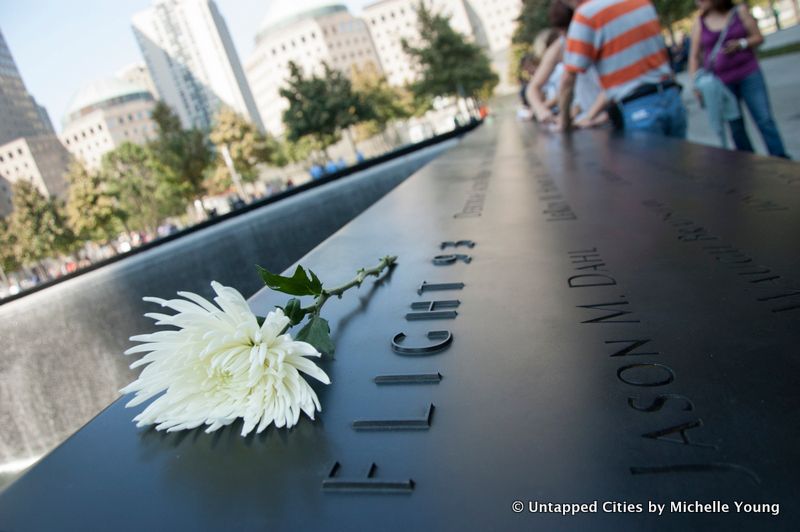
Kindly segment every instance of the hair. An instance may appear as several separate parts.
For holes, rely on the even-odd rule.
[[[568,28],[573,17],[574,13],[574,9],[563,0],[553,0],[550,5],[549,14],[550,25],[555,28],[564,30]]]
[[[560,34],[559,30],[553,28],[549,28],[539,32],[534,40],[531,50],[532,53],[537,60],[540,61],[551,44],[556,40],[557,40]]]
[[[710,0],[711,7],[710,10],[719,11],[717,12],[726,13],[735,7],[733,0]]]

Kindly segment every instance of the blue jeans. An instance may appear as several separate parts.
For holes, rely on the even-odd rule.
[[[739,103],[740,111],[744,101],[760,132],[770,155],[787,158],[783,143],[772,113],[767,90],[762,72],[758,70],[742,80],[727,85],[736,97]],[[736,148],[741,151],[754,152],[753,148],[745,127],[744,114],[741,118],[728,122]]]
[[[687,129],[686,111],[681,100],[679,87],[672,87],[665,90],[635,99],[619,106],[621,111],[624,131],[643,131],[670,137],[685,138]]]

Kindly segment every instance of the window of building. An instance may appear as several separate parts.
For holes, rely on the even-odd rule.
[[[90,127],[89,132],[90,134],[94,134],[94,129]]]
[[[128,116],[128,120],[131,121],[133,121],[133,117],[132,114],[129,113],[127,116]]]
[[[23,150],[21,148],[17,148],[19,149],[17,150],[19,155],[23,155]]]

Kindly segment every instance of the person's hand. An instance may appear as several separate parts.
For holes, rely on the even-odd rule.
[[[740,45],[739,40],[730,40],[725,43],[722,50],[724,54],[729,55],[741,51],[742,49]]]
[[[576,128],[584,129],[597,127],[602,125],[608,120],[608,116],[606,112],[599,113],[599,115],[592,119],[585,117],[577,121],[573,122],[573,126]]]
[[[555,117],[552,112],[549,108],[542,108],[536,110],[536,118],[538,122],[543,123],[551,123],[554,121]]]
[[[551,129],[555,132],[565,133],[570,131],[573,126],[572,121],[565,117],[564,113],[562,113],[557,116],[553,125]]]
[[[694,89],[694,93],[697,100],[701,108],[704,107],[704,101],[703,96],[701,91],[697,89]]]

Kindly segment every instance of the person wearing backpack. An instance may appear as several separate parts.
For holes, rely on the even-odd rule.
[[[753,152],[753,148],[746,130],[741,108],[743,102],[755,121],[770,155],[788,158],[772,112],[764,78],[754,51],[764,40],[758,28],[757,22],[750,13],[746,5],[734,5],[733,0],[695,0],[700,12],[692,31],[689,71],[691,79],[696,79],[698,84],[707,81],[706,74],[712,74],[720,80],[735,98],[739,109],[738,117],[727,120],[737,150]],[[703,106],[703,88],[695,85],[695,93]],[[738,113],[725,114],[730,118]],[[703,64],[707,72],[701,70]]]

